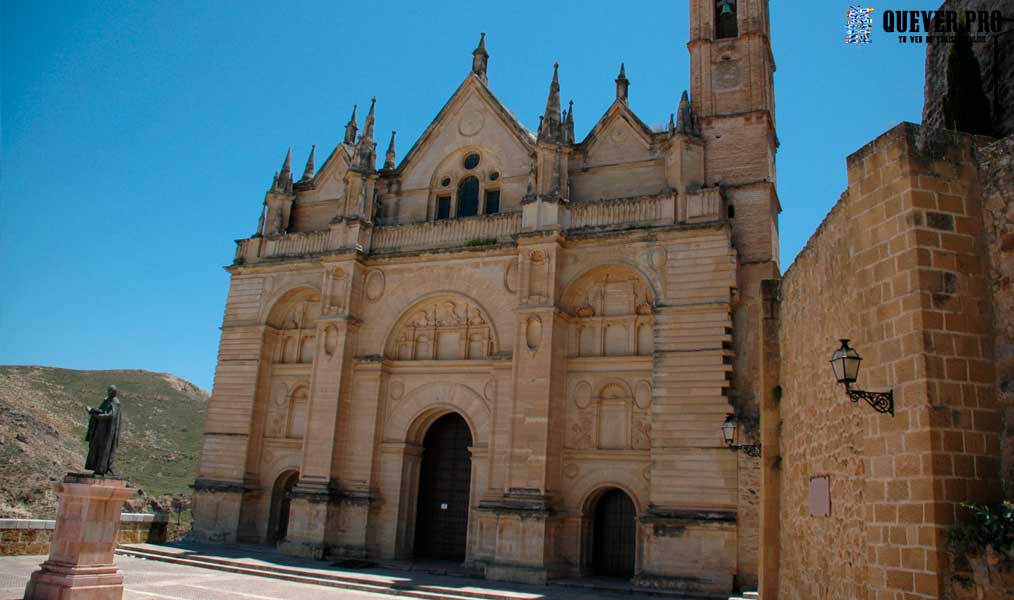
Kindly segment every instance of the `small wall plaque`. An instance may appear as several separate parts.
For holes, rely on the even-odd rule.
[[[825,517],[830,515],[831,504],[830,501],[830,477],[825,475],[813,477],[809,480],[809,511],[811,516],[818,516]]]

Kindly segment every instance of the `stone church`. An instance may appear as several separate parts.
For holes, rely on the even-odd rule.
[[[195,535],[204,540],[274,544],[284,552],[304,556],[450,560],[488,578],[533,582],[587,575],[618,576],[649,587],[725,592],[758,579],[758,460],[726,445],[721,427],[731,413],[744,425],[757,421],[759,281],[779,277],[773,72],[767,0],[690,0],[690,93],[674,91],[668,127],[651,128],[630,108],[625,67],[615,79],[615,99],[584,139],[575,139],[573,106],[561,102],[561,72],[554,64],[544,114],[534,132],[518,121],[490,90],[485,37],[472,53],[471,70],[415,144],[398,160],[393,132],[383,157],[378,156],[377,104],[372,101],[360,129],[355,109],[342,138],[318,170],[313,150],[301,175],[294,176],[288,155],[266,194],[256,234],[237,243],[195,493]]]

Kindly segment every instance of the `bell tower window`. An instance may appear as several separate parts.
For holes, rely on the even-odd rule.
[[[716,0],[715,7],[715,35],[716,39],[735,37],[738,35],[737,8],[737,0]]]
[[[464,217],[473,216],[478,214],[479,186],[479,182],[477,178],[473,176],[463,178],[458,186],[457,203],[457,217]]]

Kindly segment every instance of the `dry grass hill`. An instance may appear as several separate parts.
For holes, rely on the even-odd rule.
[[[83,438],[87,424],[86,406],[97,406],[104,398],[107,384],[116,384],[123,407],[123,430],[114,468],[149,497],[188,494],[195,475],[202,429],[209,393],[174,375],[138,370],[82,371],[36,366],[0,366],[0,517],[53,518],[57,500],[51,488],[67,471],[82,471],[87,448]]]

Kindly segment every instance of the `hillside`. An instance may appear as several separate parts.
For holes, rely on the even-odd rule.
[[[202,429],[209,394],[185,380],[169,374],[135,370],[82,371],[37,366],[0,366],[0,517],[52,518],[57,502],[51,485],[69,471],[82,471],[87,450],[84,438],[87,425],[86,407],[100,404],[110,383],[117,386],[123,409],[123,428],[114,468],[150,496],[187,493],[195,475]]]

